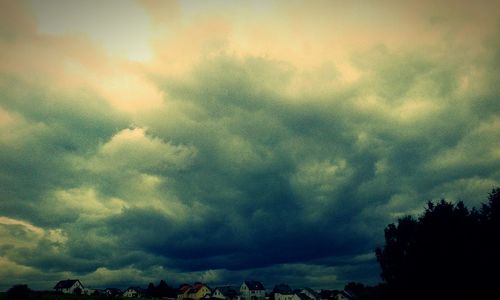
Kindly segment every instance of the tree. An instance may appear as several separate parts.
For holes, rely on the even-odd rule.
[[[19,285],[15,285],[10,288],[7,292],[7,299],[10,300],[22,300],[29,299],[31,292],[27,284],[19,284]]]
[[[397,224],[389,224],[385,230],[385,247],[376,249],[376,256],[382,270],[381,277],[386,282],[389,299],[455,299],[478,298],[489,299],[495,285],[489,274],[493,274],[499,268],[498,247],[500,240],[500,189],[494,189],[489,196],[489,202],[483,205],[480,211],[474,209],[469,211],[462,202],[455,204],[442,200],[436,204],[429,202],[423,214],[417,219],[409,216],[399,219]]]
[[[158,296],[163,297],[175,298],[176,296],[176,290],[171,287],[163,280],[161,280],[158,285],[156,289],[157,289],[157,292]]]
[[[149,296],[156,297],[157,295],[157,293],[156,288],[152,282],[150,282],[147,288],[147,293]]]
[[[344,286],[344,291],[346,291],[350,294],[356,296],[358,296],[363,293],[366,288],[362,283],[350,282]]]
[[[500,266],[500,192],[500,188],[496,188],[489,193],[488,202],[482,206],[479,216],[481,229],[480,235],[485,245],[482,250],[478,259],[482,266],[486,266],[490,269],[495,270],[499,270]],[[481,279],[485,287],[496,287],[498,284],[497,276],[486,276]]]

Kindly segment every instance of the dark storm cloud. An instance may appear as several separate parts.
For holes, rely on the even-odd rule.
[[[99,142],[107,139],[121,128],[128,125],[125,117],[111,111],[104,101],[89,92],[82,91],[64,94],[54,92],[37,84],[27,83],[20,79],[2,76],[0,80],[0,107],[6,110],[15,121],[4,127],[5,135],[1,142],[0,154],[2,180],[1,191],[2,199],[2,212],[11,216],[17,215],[23,219],[28,219],[38,225],[48,225],[54,222],[56,226],[60,223],[77,220],[78,215],[71,212],[64,212],[64,215],[53,216],[50,211],[58,212],[56,207],[40,207],[40,199],[55,188],[78,186],[82,183],[81,174],[72,169],[67,162],[70,156],[84,156],[95,151]]]
[[[369,228],[378,228],[396,215],[417,209],[431,196],[427,191],[451,179],[479,177],[490,183],[498,169],[498,159],[489,156],[490,167],[479,164],[461,168],[463,173],[448,172],[444,169],[431,172],[429,163],[437,156],[468,138],[486,122],[470,108],[474,96],[460,91],[459,80],[467,73],[453,58],[446,59],[422,53],[392,53],[384,49],[373,49],[364,63],[368,73],[358,86],[320,95],[303,95],[292,97],[280,95],[280,88],[287,85],[293,71],[279,64],[252,59],[241,60],[221,57],[205,63],[197,69],[187,83],[166,79],[163,85],[181,116],[177,119],[175,113],[160,112],[148,121],[152,134],[183,144],[191,144],[198,149],[198,160],[185,177],[190,180],[176,182],[175,188],[190,196],[185,201],[198,201],[211,207],[214,213],[236,216],[236,224],[228,223],[233,229],[242,224],[253,229],[245,231],[247,239],[237,240],[236,244],[248,246],[252,253],[260,253],[262,259],[252,256],[241,268],[253,265],[301,261],[334,253],[341,255],[346,253],[357,254],[370,250],[381,239]],[[358,108],[354,104],[365,97],[375,97],[386,110]],[[369,216],[364,212],[384,210],[385,216]],[[163,117],[172,119],[178,125],[161,125]],[[436,99],[430,102],[411,105],[411,100]],[[430,105],[430,109],[419,112],[419,105]],[[308,250],[320,240],[321,246]],[[218,260],[218,266],[231,267]],[[209,264],[201,268],[217,267]],[[491,151],[489,142],[483,141]],[[215,222],[206,217],[208,223]]]
[[[15,265],[53,274],[68,272],[99,282],[99,276],[109,276],[109,282],[120,282],[126,276],[135,282],[165,275],[193,281],[197,276],[212,283],[236,282],[248,278],[261,279],[269,284],[283,282],[321,287],[337,286],[352,280],[376,282],[378,273],[372,250],[381,244],[384,226],[403,214],[419,211],[427,200],[447,196],[455,200],[474,195],[481,198],[492,186],[498,184],[500,161],[497,133],[500,123],[493,100],[498,98],[498,69],[489,66],[498,56],[497,45],[492,45],[484,62],[445,51],[430,54],[423,51],[393,51],[380,47],[355,55],[353,59],[362,72],[360,80],[340,85],[337,70],[330,65],[320,69],[316,79],[321,82],[309,89],[294,90],[296,81],[307,80],[311,74],[301,73],[289,64],[269,59],[223,55],[208,58],[195,67],[187,78],[181,79],[159,74],[152,75],[165,96],[164,106],[152,112],[142,114],[133,120],[118,113],[103,99],[83,91],[72,93],[49,91],[33,83],[5,77],[0,82],[0,107],[12,119],[2,134],[0,153],[1,194],[2,236],[7,237],[0,250],[1,256]],[[479,70],[472,78],[468,72],[471,68]],[[478,199],[464,199],[470,204],[478,204]]]

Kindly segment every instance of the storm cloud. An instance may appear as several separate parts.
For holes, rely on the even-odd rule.
[[[330,24],[321,8],[331,7],[330,2],[313,4],[276,2],[273,8],[262,2],[246,11],[223,2],[206,7],[192,2],[161,4],[150,2],[128,2],[124,7],[150,19],[151,32],[150,61],[144,60],[136,43],[131,57],[115,54],[123,42],[118,34],[112,46],[94,36],[94,29],[55,15],[59,25],[45,23],[53,2],[41,3],[1,1],[0,44],[0,279],[2,289],[23,281],[37,288],[50,288],[59,278],[78,277],[89,286],[144,284],[164,278],[167,282],[202,281],[212,284],[237,284],[246,278],[260,279],[270,288],[273,283],[287,282],[295,287],[338,288],[350,281],[379,282],[379,272],[373,250],[383,243],[383,228],[401,216],[420,212],[427,201],[443,198],[476,207],[493,187],[500,185],[500,105],[500,51],[498,17],[493,7],[471,10],[465,3],[450,15],[429,3],[422,3],[399,32],[381,33],[388,26],[379,9],[367,4],[366,24],[356,5],[340,10],[352,12]],[[389,19],[406,16],[409,4],[392,7],[384,1]],[[298,27],[297,38],[311,47],[303,50],[289,36]],[[340,24],[352,26],[344,30],[348,37],[339,37]],[[328,29],[341,46],[332,46]],[[463,36],[461,29],[476,32],[474,36]],[[244,13],[260,19],[242,20]],[[113,23],[100,24],[113,32]],[[258,20],[269,31],[261,33]],[[365,40],[364,30],[374,30]],[[479,28],[473,22],[482,18]],[[282,45],[268,37],[274,35]]]

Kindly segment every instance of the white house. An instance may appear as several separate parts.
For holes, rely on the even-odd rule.
[[[293,291],[292,290],[289,285],[283,284],[278,284],[280,285],[276,285],[273,290],[275,300],[292,300],[292,298],[294,295]]]
[[[212,295],[213,298],[222,299],[226,299],[224,294],[221,291],[219,287],[217,289],[216,287]]]
[[[92,295],[97,292],[99,292],[95,289],[91,288],[88,287],[84,289],[83,294],[88,295]]]
[[[68,279],[66,280],[62,280],[57,283],[54,287],[55,291],[57,292],[61,292],[67,294],[81,294],[83,293],[85,289],[82,284],[78,279]]]
[[[264,300],[265,298],[265,289],[261,282],[255,281],[244,281],[240,287],[240,290],[241,300]]]
[[[305,295],[309,298],[313,300],[320,300],[320,296],[317,292],[310,288],[306,288],[308,287],[304,288],[301,288],[299,292]]]
[[[238,299],[238,295],[237,291],[233,288],[229,286],[225,286],[223,287],[219,287],[215,288],[212,294],[213,299],[214,298],[226,300],[236,300]]]
[[[312,300],[312,298],[311,298],[307,295],[301,292],[297,292],[292,296],[291,300]]]
[[[122,291],[120,289],[116,288],[106,288],[103,293],[105,295],[109,297],[119,296],[122,295]]]
[[[345,291],[342,291],[336,295],[335,299],[338,300],[351,300],[352,298],[352,297],[349,293]]]
[[[131,298],[135,298],[140,297],[145,294],[145,290],[139,287],[128,287],[122,295],[124,297]]]

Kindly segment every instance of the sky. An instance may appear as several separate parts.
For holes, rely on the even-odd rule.
[[[164,279],[171,284],[200,281],[213,285],[238,285],[245,279],[261,280],[268,289],[283,281],[294,287],[341,288],[349,281],[377,284],[381,277],[373,249],[384,245],[384,226],[408,214],[419,214],[429,200],[463,201],[470,208],[485,201],[490,190],[500,185],[500,3],[496,1],[398,1],[386,0],[346,1],[96,1],[18,1],[0,0],[0,291],[22,282],[36,289],[51,289],[60,279],[79,278],[86,287],[144,285]]]

